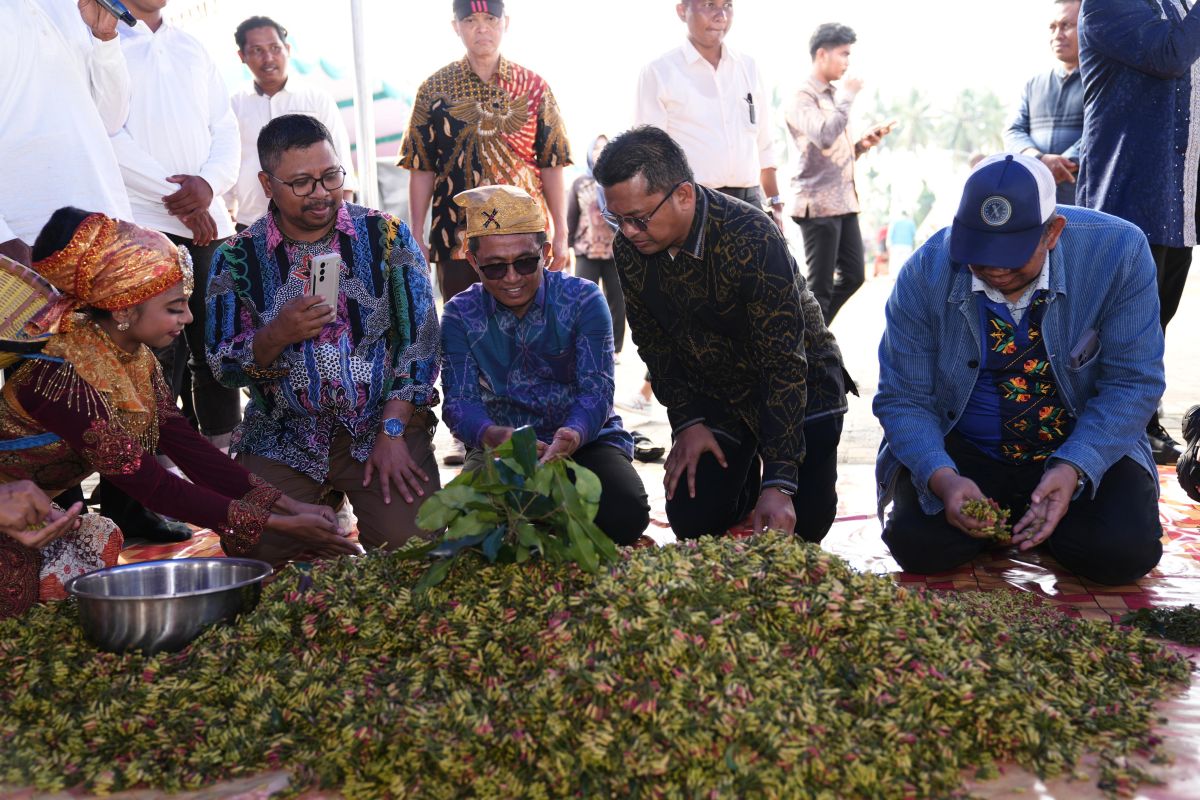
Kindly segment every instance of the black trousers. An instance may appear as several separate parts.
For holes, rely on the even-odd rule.
[[[473,284],[480,282],[478,275],[466,259],[452,259],[435,263],[438,280],[443,302],[449,301],[453,297]]]
[[[579,448],[572,456],[572,460],[595,473],[600,481],[602,489],[595,524],[618,545],[628,546],[637,542],[649,524],[650,507],[646,490],[630,459],[620,449],[600,442],[592,442]],[[464,469],[479,469],[483,465],[484,451],[475,449],[469,451],[464,463]]]
[[[620,354],[625,336],[626,315],[625,302],[614,259],[595,259],[580,256],[576,258],[576,275],[602,286],[612,319],[615,352]]]
[[[1164,331],[1177,310],[1184,290],[1192,259],[1192,249],[1168,247],[1163,245],[1151,245],[1150,249],[1157,268],[1157,282],[1160,304],[1160,321]]]
[[[863,243],[857,213],[828,217],[792,217],[802,232],[808,270],[807,285],[819,303],[826,325],[830,323],[844,304],[864,283],[865,269]]]
[[[184,336],[158,354],[171,389],[176,396],[182,396],[185,413],[194,420],[203,436],[213,437],[231,433],[241,421],[241,390],[222,385],[216,380],[208,366],[205,353],[206,292],[209,272],[214,255],[224,240],[217,240],[203,247],[194,246],[188,239],[173,235],[167,235],[173,242],[187,247],[193,259],[195,285],[188,304],[194,320],[184,329]]]
[[[1109,468],[1092,499],[1090,486],[1075,500],[1045,544],[1061,566],[1099,584],[1122,585],[1141,578],[1158,564],[1162,551],[1156,480],[1142,467],[1126,456]],[[898,474],[894,506],[883,529],[883,540],[904,571],[920,574],[943,572],[968,562],[990,547],[990,542],[970,537],[947,523],[944,514],[926,515],[921,509],[909,470],[902,468]],[[1044,464],[1009,465],[992,458],[953,433],[946,440],[946,448],[962,475],[974,481],[983,493],[1011,510],[1010,522],[1015,523],[1027,510],[1031,494],[1044,473]]]
[[[729,466],[723,469],[711,453],[705,453],[698,462],[696,474],[696,498],[689,497],[686,474],[681,477],[673,497],[666,504],[666,512],[673,531],[678,539],[693,539],[705,535],[720,535],[746,518],[755,507],[761,489],[762,465],[757,437],[745,426],[740,426],[737,442],[723,433],[716,434]],[[837,415],[805,425],[806,457],[799,467],[798,488],[793,500],[796,516],[795,534],[809,542],[819,543],[828,532],[837,513],[837,451],[844,419]]]

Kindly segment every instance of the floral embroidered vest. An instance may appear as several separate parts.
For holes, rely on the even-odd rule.
[[[1046,310],[1045,291],[1038,293],[1018,324],[1014,322],[1006,306],[980,296],[978,300],[982,337],[982,360],[980,373],[958,431],[990,455],[1006,463],[1021,464],[1043,461],[1051,456],[1072,431],[1074,420],[1062,404],[1041,333],[1041,323]]]

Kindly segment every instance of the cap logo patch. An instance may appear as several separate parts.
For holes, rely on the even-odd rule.
[[[498,209],[493,208],[491,212],[482,212],[485,220],[481,228],[485,230],[491,225],[494,225],[497,230],[501,229],[501,225],[496,218],[498,214]]]
[[[994,227],[1001,226],[1008,222],[1012,215],[1012,206],[1009,200],[1003,196],[993,195],[983,201],[980,212],[982,219],[987,225]]]

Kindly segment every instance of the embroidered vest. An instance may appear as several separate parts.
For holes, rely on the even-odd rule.
[[[1046,292],[1037,294],[1019,323],[1014,323],[1007,306],[980,296],[978,300],[982,337],[982,360],[980,372],[959,431],[987,453],[1006,463],[1019,464],[1043,461],[1051,456],[1071,432],[1075,421],[1059,400],[1057,387],[1041,333],[1041,323],[1046,310]]]

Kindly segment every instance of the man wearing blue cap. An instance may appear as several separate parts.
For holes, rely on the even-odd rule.
[[[886,308],[886,328],[880,347],[880,382],[873,409],[885,432],[877,464],[881,519],[887,502],[894,501],[882,537],[903,570],[916,573],[941,572],[969,561],[989,547],[980,522],[961,512],[965,501],[990,497],[1014,512],[1013,544],[1024,552],[1044,542],[1063,567],[1100,584],[1122,584],[1138,579],[1159,563],[1162,531],[1157,512],[1158,479],[1145,429],[1164,387],[1163,344],[1155,287],[1156,271],[1146,238],[1136,226],[1104,213],[1055,204],[1055,184],[1050,170],[1031,156],[1004,154],[984,159],[968,179],[953,225],[930,239],[901,273]]]

